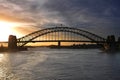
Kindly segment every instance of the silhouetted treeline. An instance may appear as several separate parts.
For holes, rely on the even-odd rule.
[[[70,46],[59,46],[61,47],[54,45],[48,46],[51,48],[63,48],[76,49],[90,49],[97,48],[101,48],[101,45],[95,44],[74,44]]]

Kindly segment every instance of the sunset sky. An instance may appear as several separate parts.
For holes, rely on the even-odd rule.
[[[60,24],[64,24],[71,27],[75,27],[90,31],[101,36],[105,37],[110,34],[112,34],[116,35],[116,37],[120,36],[120,0],[0,0],[0,41],[8,40],[7,39],[7,38],[9,34],[13,34],[17,36],[18,37],[20,37],[27,34],[40,29],[43,28],[50,27],[46,25]]]

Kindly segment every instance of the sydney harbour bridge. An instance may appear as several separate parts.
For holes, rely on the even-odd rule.
[[[84,42],[99,43],[103,43],[107,40],[106,39],[102,37],[88,31],[76,28],[70,27],[64,27],[60,26],[62,27],[55,27],[42,29],[31,33],[15,40],[11,40],[11,42],[13,42],[12,44],[16,43],[18,47],[22,47],[29,43],[42,42],[58,42],[58,46],[61,46],[61,42]]]
[[[106,39],[98,35],[88,31],[73,27],[59,26],[55,26],[53,27],[41,29],[39,30],[26,35],[20,38],[17,38],[16,35],[10,35],[8,39],[8,42],[4,42],[7,43],[8,43],[8,49],[11,50],[22,50],[27,48],[28,47],[24,47],[28,44],[31,46],[33,46],[28,43],[36,43],[39,42],[39,43],[46,42],[57,42],[58,44],[58,48],[60,48],[64,46],[60,43],[65,42],[72,43],[72,44],[76,43],[78,44],[77,46],[80,47],[79,43],[89,43],[98,44],[98,46],[102,46],[105,50],[118,50],[120,47],[120,37],[118,37],[118,41],[115,40],[115,36],[113,35],[108,35]],[[76,45],[73,45],[74,48]],[[0,43],[4,43],[3,42],[0,42]],[[1,47],[2,49],[2,46]]]

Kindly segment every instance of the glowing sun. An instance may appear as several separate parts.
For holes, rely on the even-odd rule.
[[[8,36],[11,35],[15,35],[16,34],[13,28],[19,25],[16,23],[8,22],[4,21],[0,21],[0,41],[7,41],[8,40]]]

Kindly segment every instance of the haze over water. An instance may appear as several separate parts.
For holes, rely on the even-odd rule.
[[[0,53],[0,80],[119,80],[120,78],[120,54],[107,54],[97,49],[57,49],[39,48],[31,48],[27,51],[25,51],[10,53],[6,52],[2,53]]]

